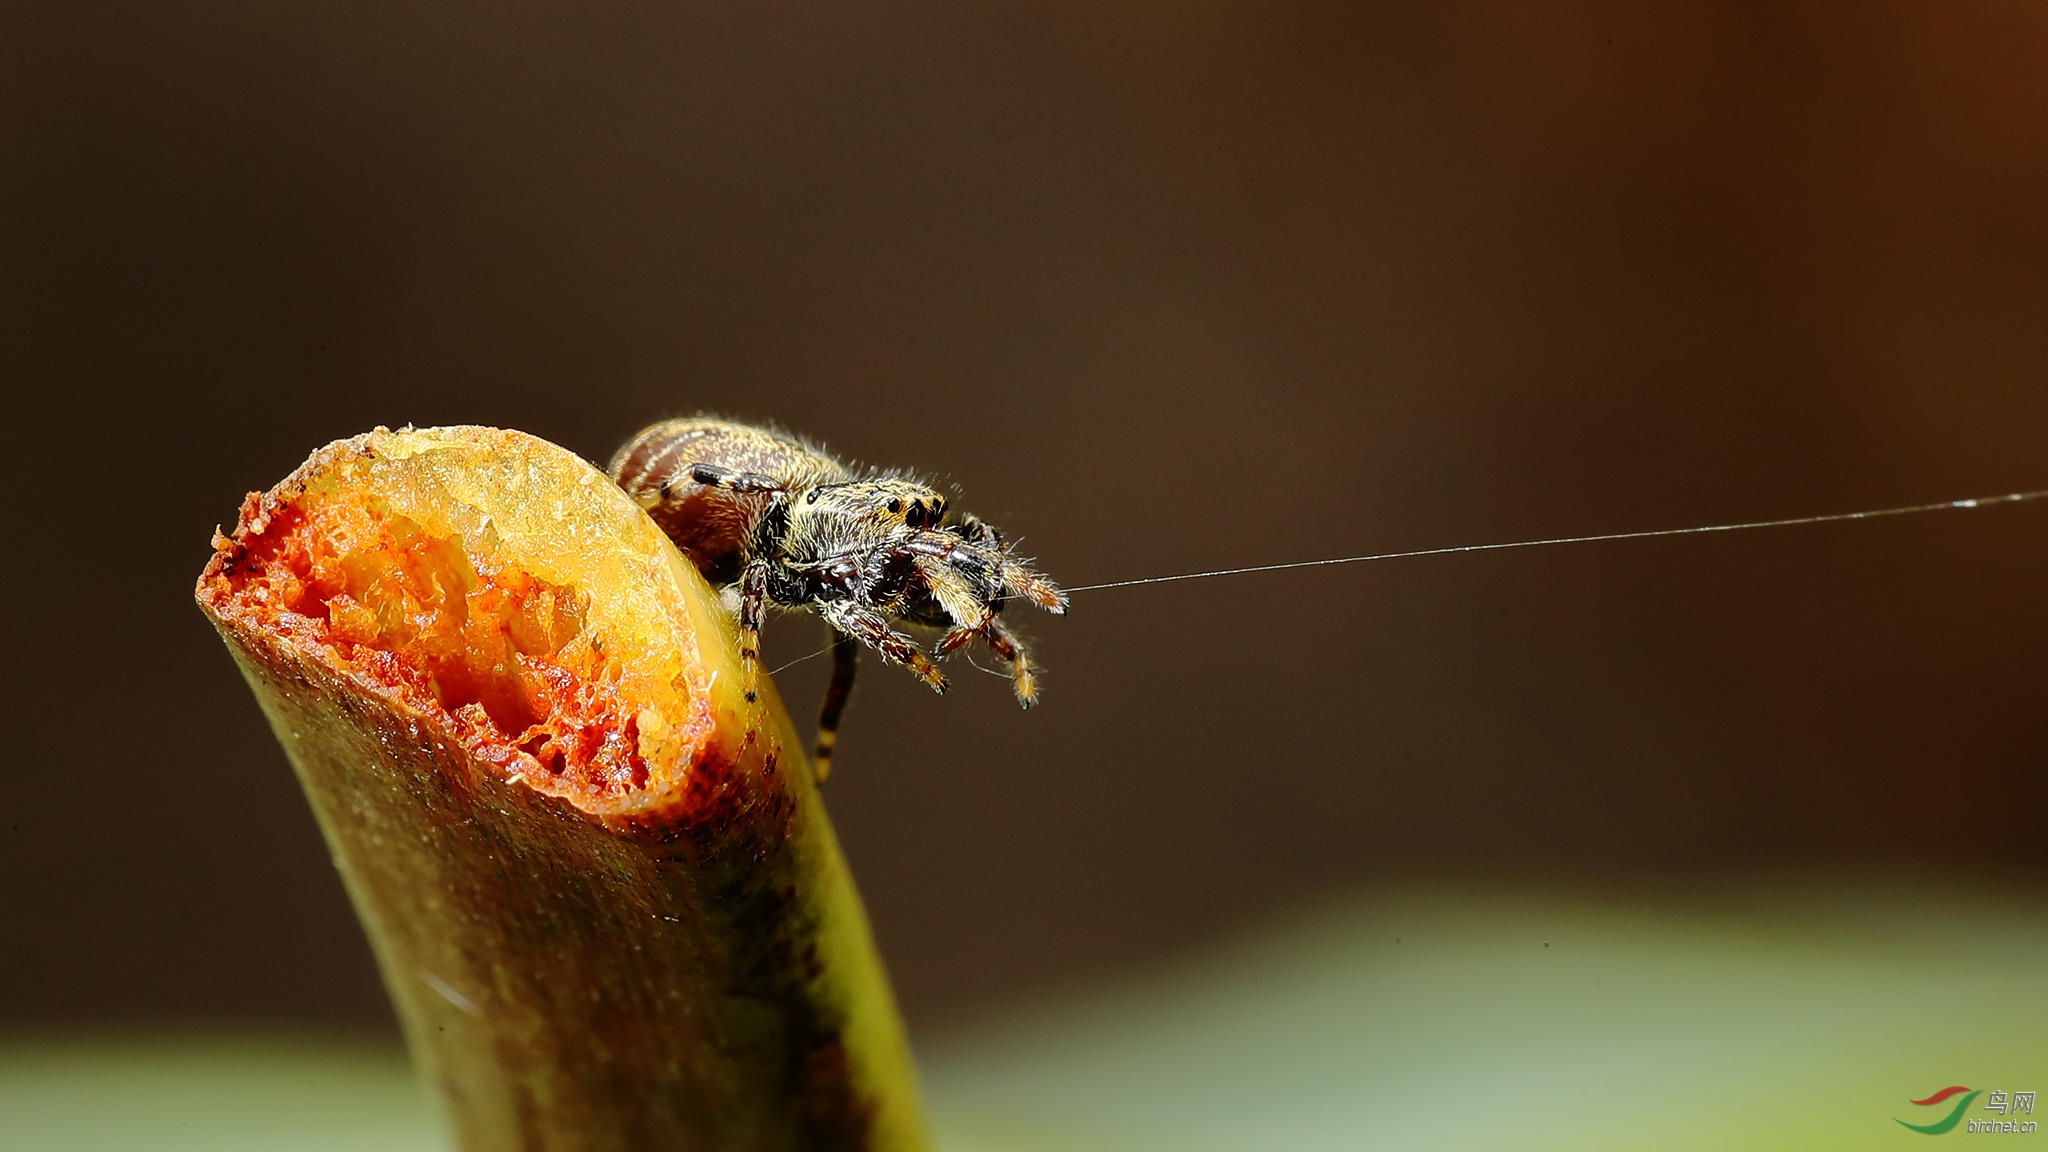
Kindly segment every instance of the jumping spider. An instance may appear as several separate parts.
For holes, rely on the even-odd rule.
[[[949,512],[944,496],[924,483],[893,473],[859,473],[801,440],[781,432],[700,415],[658,423],[640,431],[615,456],[607,470],[711,581],[736,601],[746,699],[756,699],[760,622],[765,604],[816,611],[831,628],[834,665],[819,723],[815,770],[821,781],[829,770],[838,725],[854,675],[858,641],[876,649],[886,661],[906,666],[935,692],[944,693],[947,681],[911,638],[891,628],[892,622],[947,629],[932,654],[942,657],[977,638],[1010,666],[1016,699],[1027,709],[1037,699],[1033,667],[1025,648],[997,617],[1009,599],[1020,596],[1055,614],[1065,614],[1066,595],[1010,552],[998,530],[968,514]]]

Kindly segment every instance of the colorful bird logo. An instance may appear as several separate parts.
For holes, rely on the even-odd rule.
[[[1908,1101],[1917,1106],[1934,1106],[1960,1094],[1965,1094],[1944,1118],[1924,1125],[1897,1120],[1904,1127],[1923,1134],[1936,1135],[1947,1133],[1957,1125],[1968,1106],[1982,1092],[1960,1085],[1955,1085],[1940,1090],[1923,1099]]]

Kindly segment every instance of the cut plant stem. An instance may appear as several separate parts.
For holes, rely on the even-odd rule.
[[[269,494],[251,495],[199,581],[197,601],[227,641],[302,782],[367,932],[421,1072],[437,1087],[464,1149],[915,1149],[927,1144],[905,1038],[855,890],[788,719],[769,684],[754,706],[743,701],[735,626],[714,592],[625,494],[574,454],[530,436],[483,427],[374,432],[324,448]]]

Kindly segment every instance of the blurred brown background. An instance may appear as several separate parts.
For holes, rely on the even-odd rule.
[[[321,443],[378,424],[485,422],[532,430],[599,460],[642,422],[702,408],[785,422],[861,459],[941,476],[1069,583],[1359,552],[1841,511],[2048,485],[2048,6],[2013,4],[926,5],[30,3],[0,5],[0,371],[9,397],[8,748],[0,811],[0,1029],[235,1021],[389,1029],[372,965],[283,759],[189,595],[213,526]],[[1181,947],[1335,888],[1418,874],[1595,884],[1802,869],[2041,879],[2048,860],[2048,506],[1844,525],[1392,563],[1080,594],[1071,619],[1028,621],[1051,675],[1029,716],[970,668],[943,702],[870,660],[829,797],[914,1026],[925,1030]],[[811,651],[819,626],[787,616],[771,626],[771,657]],[[780,677],[806,719],[824,672],[816,660]]]

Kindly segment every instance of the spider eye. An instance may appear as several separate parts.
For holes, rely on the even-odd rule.
[[[897,514],[902,512],[902,502],[898,499],[893,498],[888,501],[887,507],[889,512],[893,514]]]
[[[818,489],[814,488],[806,495],[805,504],[815,504],[819,498],[820,492]]]

